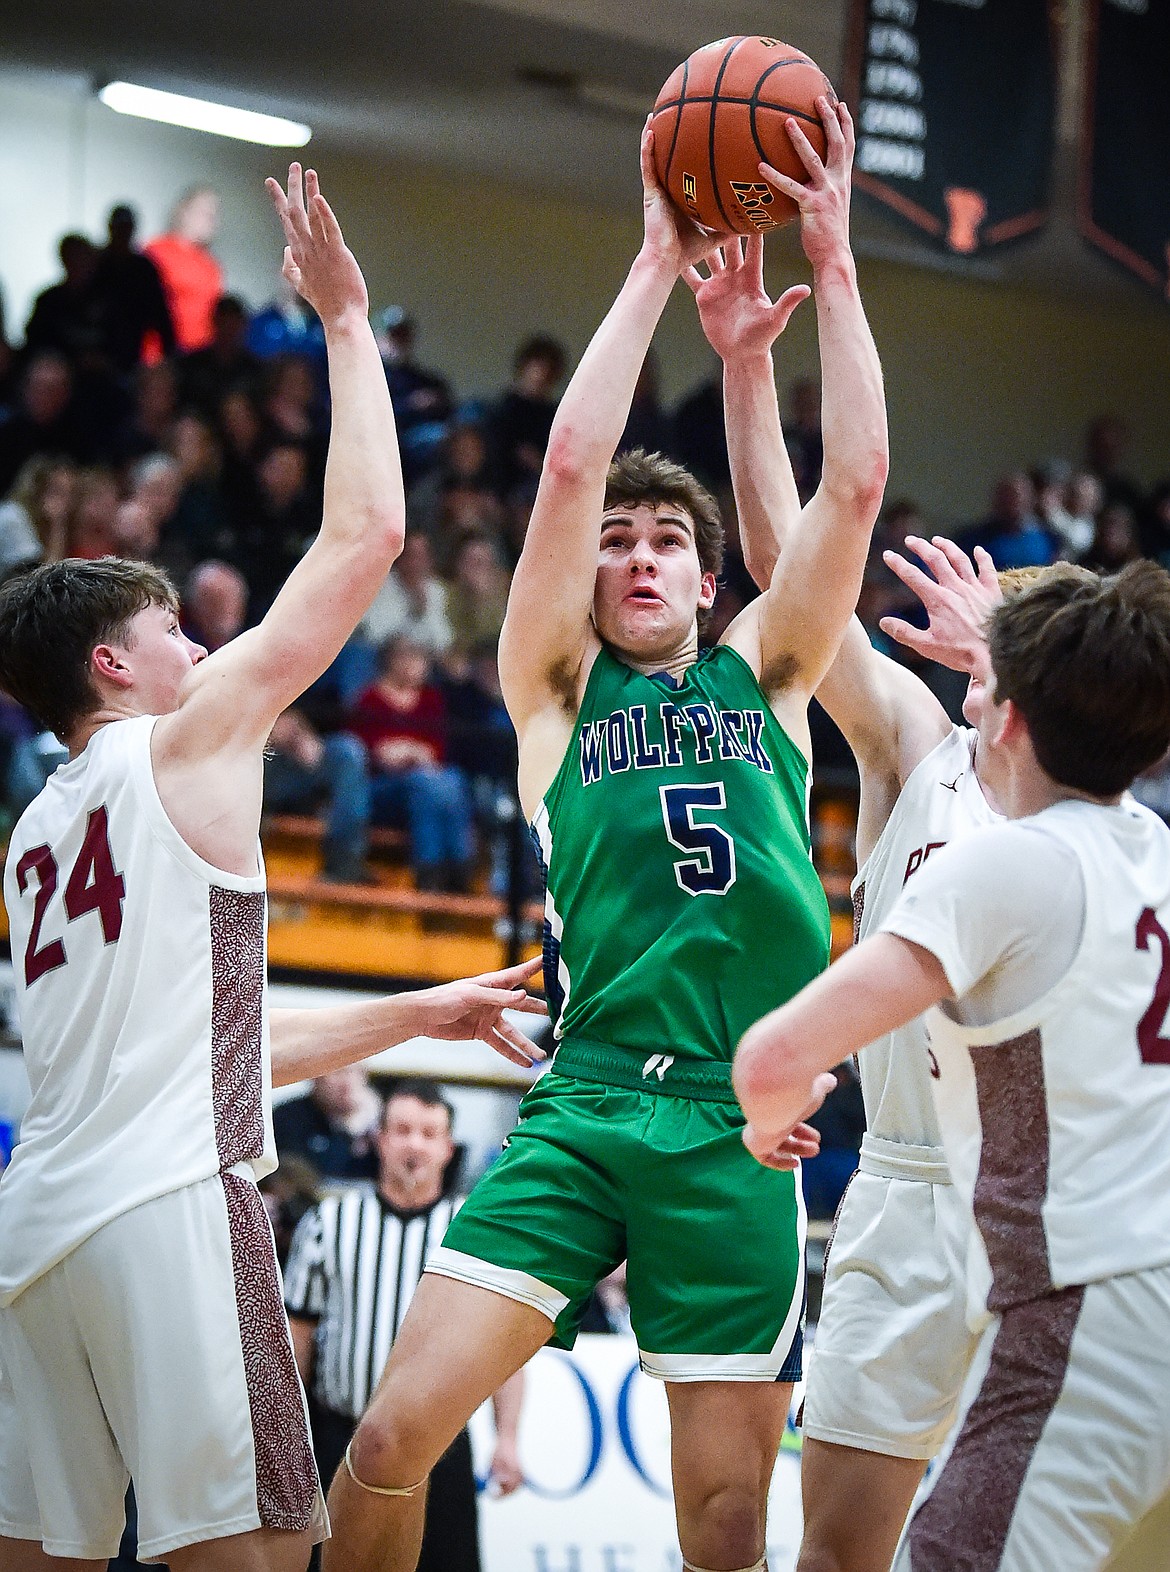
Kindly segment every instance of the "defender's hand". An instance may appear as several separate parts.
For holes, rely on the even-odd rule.
[[[879,620],[882,632],[928,659],[968,675],[986,679],[989,666],[986,636],[986,620],[1003,599],[992,557],[980,546],[975,547],[974,562],[953,542],[939,535],[929,542],[915,536],[906,536],[906,545],[929,567],[928,574],[895,551],[883,552],[883,560],[893,573],[919,598],[928,614],[928,626],[923,630],[890,615]]]
[[[707,257],[709,276],[704,277],[695,266],[688,267],[683,276],[696,298],[701,324],[710,345],[724,361],[767,354],[797,307],[811,292],[807,285],[792,286],[774,303],[767,294],[763,276],[763,236],[755,233],[746,239],[746,250],[739,236],[729,240]]]
[[[528,995],[524,986],[542,969],[543,961],[538,958],[519,966],[423,990],[407,997],[418,1012],[418,1034],[451,1041],[483,1040],[509,1061],[529,1068],[547,1055],[504,1018],[505,1010],[547,1016],[546,1003]]]
[[[296,161],[289,166],[287,194],[271,177],[265,183],[281,222],[287,242],[282,273],[317,313],[326,330],[350,317],[367,318],[369,309],[367,289],[358,264],[345,244],[338,222],[320,191],[316,172],[311,169],[303,173]]]

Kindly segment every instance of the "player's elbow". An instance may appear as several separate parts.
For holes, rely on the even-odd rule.
[[[542,478],[563,489],[576,488],[588,483],[596,473],[598,462],[597,452],[587,433],[578,426],[566,422],[554,425],[544,459]]]
[[[861,453],[853,455],[848,463],[832,463],[826,458],[821,484],[839,511],[857,522],[859,527],[870,530],[876,521],[882,504],[889,473],[889,453],[885,441],[876,437]]]

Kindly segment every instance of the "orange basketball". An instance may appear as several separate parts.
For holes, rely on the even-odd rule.
[[[808,175],[789,138],[784,121],[794,116],[821,158],[825,157],[825,134],[814,101],[823,94],[836,103],[834,89],[816,64],[801,52],[771,37],[735,36],[699,48],[678,67],[663,86],[653,112],[655,166],[660,180],[676,207],[709,229],[749,234],[779,227],[798,215],[796,203],[764,182],[758,167],[762,160],[802,183]]]

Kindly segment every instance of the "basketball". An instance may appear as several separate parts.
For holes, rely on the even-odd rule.
[[[808,175],[787,134],[785,118],[795,117],[819,156],[825,158],[825,133],[814,101],[822,94],[837,102],[831,83],[808,56],[775,38],[735,35],[697,49],[671,75],[660,92],[652,116],[655,167],[661,183],[678,209],[709,229],[744,234],[768,231],[791,221],[799,212],[795,201],[764,182],[758,167],[762,160],[802,183]]]

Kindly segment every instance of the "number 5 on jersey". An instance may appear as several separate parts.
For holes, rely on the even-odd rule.
[[[690,895],[709,894],[722,895],[727,893],[736,878],[735,844],[731,836],[715,824],[695,821],[696,812],[708,814],[726,809],[724,784],[718,782],[707,785],[660,786],[662,812],[668,838],[675,847],[690,854],[674,862],[675,877],[680,887]]]
[[[105,944],[111,944],[120,937],[125,889],[124,877],[116,871],[109,842],[107,809],[104,804],[90,812],[83,841],[65,888],[63,899],[67,921],[74,921],[90,911],[98,911]],[[24,959],[26,986],[30,986],[41,977],[66,963],[67,957],[63,940],[58,938],[39,946],[41,928],[57,886],[59,870],[52,850],[46,843],[24,852],[15,870],[18,889],[23,895],[33,874],[37,880],[34,913]]]

